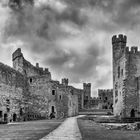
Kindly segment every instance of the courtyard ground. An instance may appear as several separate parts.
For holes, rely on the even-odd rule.
[[[82,140],[81,134],[79,130],[79,128],[77,124],[77,118],[82,117],[82,115],[80,116],[67,118],[59,127],[50,133],[50,134],[40,140]]]
[[[4,125],[0,125],[0,140],[38,140],[47,135],[53,130],[57,128],[64,120],[42,120],[38,121],[35,121],[23,122],[8,124]]]
[[[92,120],[88,120],[85,116],[85,118],[78,118],[78,123],[79,127],[83,140],[139,140],[140,138],[140,131],[130,131],[114,130],[109,130],[102,126],[101,125],[100,123],[96,123]]]

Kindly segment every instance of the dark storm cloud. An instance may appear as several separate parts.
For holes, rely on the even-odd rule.
[[[96,68],[95,66],[103,62],[98,58],[100,53],[101,53],[98,48],[100,48],[101,47],[96,44],[93,44],[96,46],[91,46],[83,53],[79,54],[75,52],[70,50],[67,52],[66,52],[63,50],[59,50],[59,53],[58,50],[51,54],[51,57],[47,58],[44,62],[47,66],[48,63],[51,67],[51,68],[57,70],[59,73],[60,75],[61,71],[63,75],[60,76],[62,76],[64,75],[70,78],[72,82],[78,83],[84,80],[85,79],[90,79],[88,78],[92,75],[96,75],[97,73]]]
[[[79,26],[83,26],[86,21],[86,17],[82,15],[81,14],[79,10],[79,9],[72,7],[68,6],[64,11],[60,13],[53,8],[49,5],[41,5],[41,7],[37,8],[33,7],[28,4],[22,8],[19,8],[22,6],[19,6],[18,10],[17,12],[17,8],[15,4],[14,6],[12,5],[11,19],[9,19],[9,23],[6,30],[6,34],[10,36],[11,35],[17,36],[27,34],[31,34],[32,32],[41,38],[43,38],[42,37],[46,39],[49,38],[53,38],[52,31],[49,30],[52,30],[52,23],[54,26],[58,26],[54,29],[60,30],[58,29],[61,22],[65,22],[68,21],[73,22],[73,23],[78,25]],[[18,1],[17,4],[18,5],[20,5],[20,0],[15,0]],[[61,32],[60,35],[64,35],[66,35],[65,33],[63,34],[63,30],[62,32],[60,31]],[[40,23],[35,23],[35,22],[39,22]]]
[[[51,55],[49,59],[46,60],[48,64],[49,61],[49,65],[50,64],[55,66],[58,65],[60,68],[64,66],[65,62],[66,63],[75,57],[75,56],[74,52],[70,52],[68,53],[63,50],[59,49],[55,50],[54,51]]]
[[[115,32],[113,31],[128,29],[130,30],[139,24],[140,18],[139,16],[140,12],[139,8],[140,4],[140,1],[138,0],[63,0],[73,7],[75,7],[78,9],[85,8],[90,10],[91,13],[88,13],[91,15],[92,12],[94,20],[95,23],[96,21],[96,20],[100,19],[100,23],[97,23],[96,28],[110,32]],[[100,13],[102,13],[102,15],[101,20],[100,17]],[[92,17],[89,16],[89,20],[91,20]],[[100,11],[95,13],[95,8],[97,12],[98,11]],[[94,14],[97,14],[97,16],[94,16]],[[107,22],[106,20],[107,18]]]

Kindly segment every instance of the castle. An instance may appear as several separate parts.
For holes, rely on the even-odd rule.
[[[117,115],[123,117],[140,117],[140,51],[138,51],[138,47],[133,46],[132,48],[131,46],[131,50],[128,49],[130,48],[126,46],[127,41],[127,37],[121,34],[117,36],[116,35],[112,37],[112,41],[113,59],[113,101],[114,115]]]
[[[79,110],[88,106],[88,103],[91,97],[91,83],[83,83],[83,89],[78,89],[74,87],[69,85],[69,80],[65,78],[61,82],[52,80],[51,75],[48,68],[42,69],[37,62],[35,67],[24,58],[23,54],[19,48],[13,53],[12,58],[13,64],[13,68],[10,67],[1,63],[0,64],[0,121],[8,122],[15,121],[22,121],[39,119],[44,118],[48,118],[53,112],[53,117],[57,118],[61,118],[71,116],[77,115]]]

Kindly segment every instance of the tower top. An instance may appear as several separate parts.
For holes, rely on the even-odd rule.
[[[121,43],[127,43],[127,36],[122,34],[117,35],[119,36],[115,35],[113,36],[112,39],[112,44],[123,42]]]
[[[63,78],[62,80],[62,84],[66,86],[68,86],[69,83],[69,79],[67,78]]]

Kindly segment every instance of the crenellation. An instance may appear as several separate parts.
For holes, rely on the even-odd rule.
[[[138,51],[138,47],[134,46],[132,46],[131,49],[131,53],[137,53]]]
[[[112,44],[115,44],[120,42],[125,43],[127,43],[127,37],[125,35],[119,34],[118,36],[114,35],[112,38]]]
[[[68,86],[69,82],[69,79],[67,78],[63,78],[62,81],[62,85]]]
[[[112,92],[114,90],[112,89],[98,89],[98,92]]]

